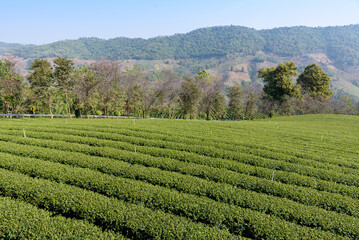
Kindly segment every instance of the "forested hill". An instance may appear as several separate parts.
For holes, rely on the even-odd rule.
[[[4,54],[4,53],[9,51],[9,49],[18,48],[23,47],[24,45],[13,43],[8,43],[0,42],[0,54]]]
[[[278,28],[267,30],[257,30],[245,27],[235,26],[230,26],[203,28],[195,30],[186,34],[177,34],[170,36],[158,37],[147,39],[122,37],[106,40],[95,38],[83,38],[76,40],[67,40],[39,46],[29,45],[8,49],[7,51],[19,57],[28,58],[60,57],[84,59],[148,59],[146,60],[165,59],[202,58],[219,57],[234,53],[241,53],[249,55],[253,55],[260,50],[266,54],[273,54],[279,56],[297,56],[308,53],[324,53],[335,62],[341,65],[356,65],[359,61],[359,25],[348,25],[350,26],[332,27],[320,27],[316,28],[306,27],[290,27]]]

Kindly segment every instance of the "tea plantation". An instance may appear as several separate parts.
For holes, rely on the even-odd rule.
[[[275,118],[263,120],[231,122],[184,120],[142,119],[0,119],[0,239],[223,239],[359,239],[359,117],[338,115],[308,115]]]

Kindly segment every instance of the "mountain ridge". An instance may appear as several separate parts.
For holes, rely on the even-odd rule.
[[[43,45],[31,45],[12,48],[7,52],[19,57],[28,58],[62,57],[84,59],[143,59],[148,60],[171,59],[201,58],[220,57],[230,54],[239,53],[252,55],[261,51],[267,54],[274,54],[283,57],[301,55],[305,53],[311,53],[324,52],[340,65],[344,66],[357,64],[359,60],[359,25],[351,25],[336,27],[307,27],[303,26],[293,27],[285,27],[261,30],[245,27],[232,25],[197,29],[187,33],[183,33],[166,36],[161,36],[147,39],[120,37],[106,40],[94,37],[75,40],[65,40]]]

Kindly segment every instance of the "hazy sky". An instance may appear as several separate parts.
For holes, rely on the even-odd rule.
[[[42,44],[67,39],[77,39],[81,37],[97,37],[105,39],[113,38],[122,36],[147,38],[162,35],[171,35],[175,33],[185,33],[198,28],[205,27],[227,25],[235,25],[246,26],[258,29],[263,29],[286,26],[327,26],[355,24],[359,24],[359,0],[146,0],[132,0],[125,1],[119,0],[10,0],[0,0],[0,42],[23,43]]]

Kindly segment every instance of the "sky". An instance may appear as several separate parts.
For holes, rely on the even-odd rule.
[[[257,29],[267,29],[286,26],[339,26],[353,24],[359,24],[359,0],[146,0],[62,0],[0,0],[0,42],[30,44],[44,44],[67,39],[77,39],[81,37],[97,37],[103,39],[108,39],[117,37],[144,38],[171,35],[178,33],[186,33],[199,28],[206,27],[232,25],[245,26]]]

